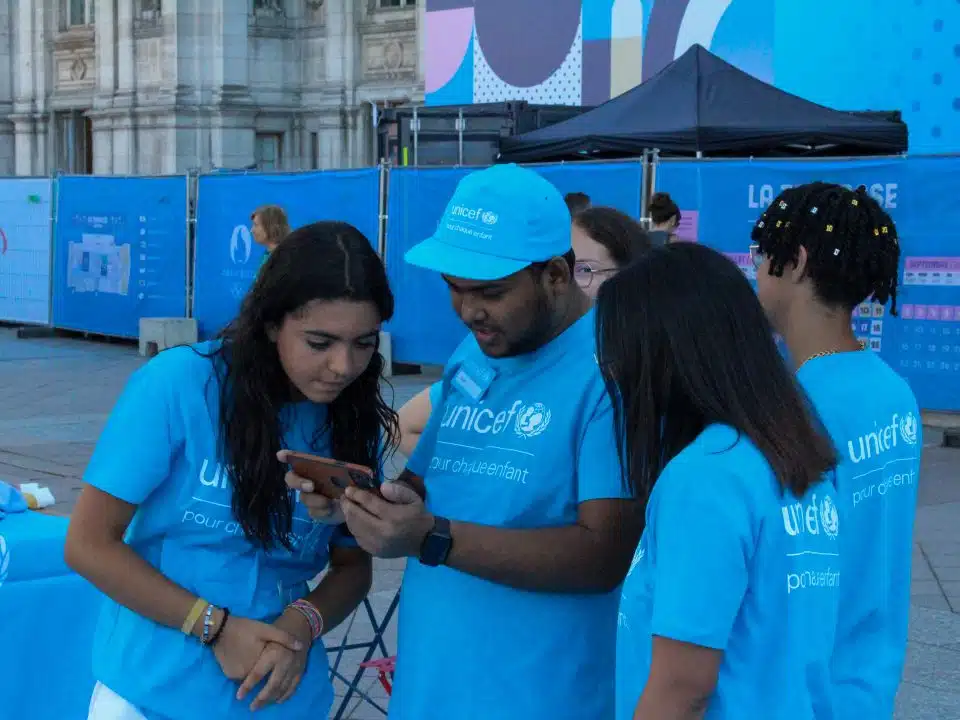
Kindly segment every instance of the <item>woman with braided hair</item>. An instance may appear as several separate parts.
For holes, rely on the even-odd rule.
[[[836,718],[863,720],[891,719],[905,656],[910,595],[912,540],[922,442],[919,407],[908,384],[874,352],[864,351],[851,330],[851,311],[866,300],[882,306],[890,302],[890,314],[895,316],[900,248],[895,223],[862,186],[856,190],[820,182],[786,189],[760,217],[752,232],[751,256],[757,269],[757,293],[773,326],[785,340],[799,379],[831,436],[838,453],[837,481],[841,542],[839,615],[830,671]]]

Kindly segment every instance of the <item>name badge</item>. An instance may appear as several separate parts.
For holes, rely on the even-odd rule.
[[[480,401],[491,385],[496,375],[496,371],[491,368],[482,366],[469,360],[457,370],[452,381],[453,385],[473,401]]]

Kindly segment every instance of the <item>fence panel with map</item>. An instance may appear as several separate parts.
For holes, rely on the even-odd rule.
[[[44,325],[50,322],[51,197],[52,185],[50,178],[1,178],[0,183],[0,322],[22,323]]]
[[[183,176],[161,177],[119,177],[61,176],[57,181],[53,250],[53,326],[59,328],[125,338],[137,338],[141,317],[185,317],[187,308],[187,178]]]

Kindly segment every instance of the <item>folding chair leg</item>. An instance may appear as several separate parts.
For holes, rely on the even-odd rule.
[[[361,663],[369,662],[378,648],[385,658],[389,655],[382,637],[383,633],[389,624],[397,608],[399,601],[399,590],[394,596],[381,622],[377,623],[372,607],[367,599],[363,601],[374,631],[374,639],[369,643],[362,643],[352,646],[341,646],[350,649],[363,647],[367,648]],[[347,691],[335,715],[333,720],[342,720],[350,701],[354,694],[358,694],[375,707],[382,712],[387,713],[356,688],[364,675],[364,668],[359,666],[352,681],[348,686]]]

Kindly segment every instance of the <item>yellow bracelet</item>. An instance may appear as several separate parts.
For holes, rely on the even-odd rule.
[[[186,617],[180,631],[187,635],[191,635],[194,626],[208,604],[206,600],[202,598],[198,598],[190,611]]]

